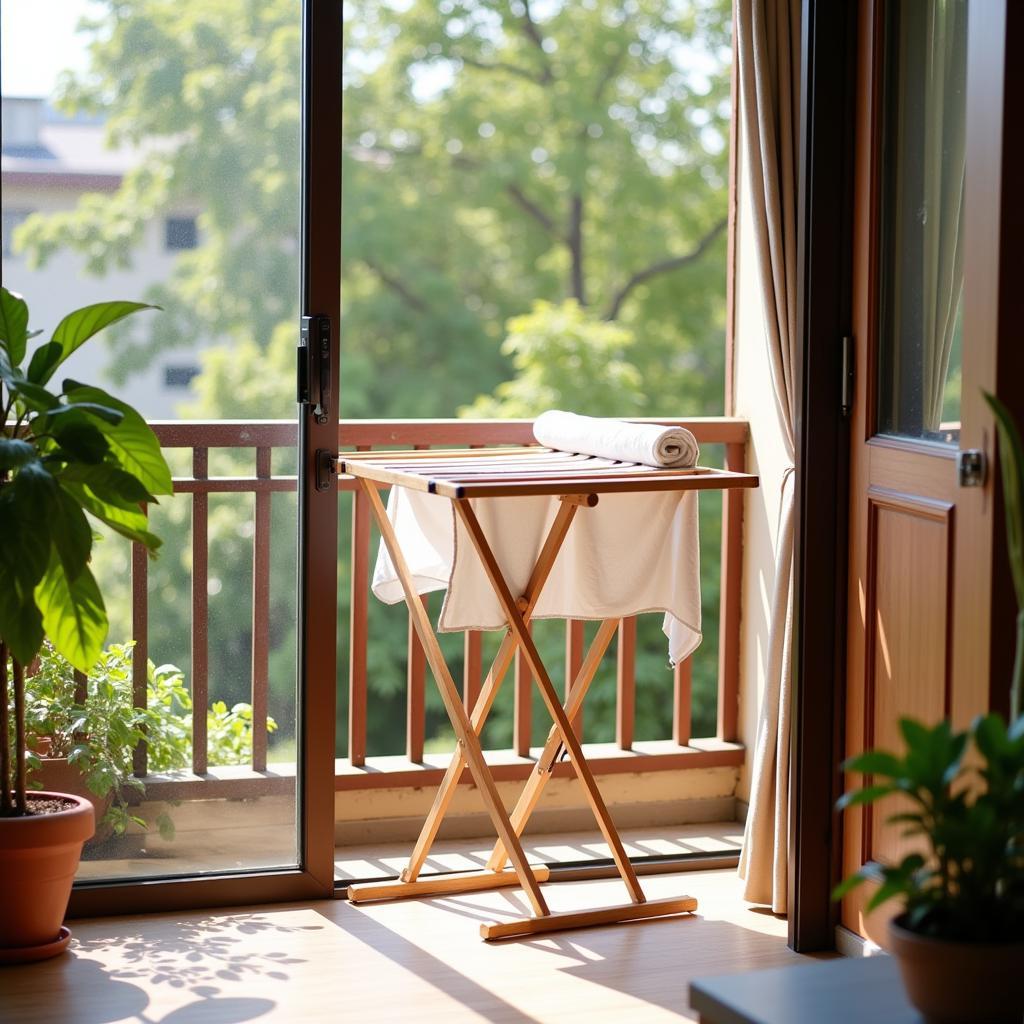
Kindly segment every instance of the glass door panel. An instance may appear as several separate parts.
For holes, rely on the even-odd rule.
[[[879,322],[877,432],[955,445],[959,438],[962,332],[963,238],[966,96],[966,0],[904,0],[884,5],[881,123],[881,186],[879,220]]]
[[[162,307],[102,334],[68,361],[66,374],[120,394],[152,422],[175,476],[175,494],[149,510],[150,527],[164,542],[154,561],[116,534],[102,529],[92,565],[105,597],[111,625],[106,653],[84,680],[52,653],[29,683],[37,748],[34,784],[89,793],[101,823],[82,860],[79,879],[103,880],[296,866],[297,862],[296,539],[294,349],[299,308],[300,224],[301,0],[157,3],[104,0],[2,0],[3,283],[27,298],[33,326],[48,331],[71,309],[105,299],[144,300]]]

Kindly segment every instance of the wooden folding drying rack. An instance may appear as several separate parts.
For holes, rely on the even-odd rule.
[[[399,578],[413,622],[455,733],[457,746],[408,863],[398,881],[351,885],[346,894],[353,902],[481,891],[520,885],[532,905],[534,917],[481,924],[481,936],[487,940],[694,911],[698,901],[689,895],[647,902],[570,722],[579,710],[602,657],[618,625],[618,620],[603,621],[562,706],[530,633],[528,623],[577,511],[597,505],[600,494],[650,491],[723,489],[757,487],[757,476],[709,468],[659,470],[632,463],[617,463],[534,447],[344,454],[337,458],[337,471],[354,476],[366,495]],[[380,485],[400,486],[449,498],[473,545],[505,615],[508,629],[470,715],[464,707],[378,491]],[[550,877],[548,867],[528,864],[519,838],[557,761],[565,753],[572,764],[631,899],[627,905],[552,914],[539,885]],[[511,815],[506,813],[481,747],[479,736],[517,648],[521,649],[553,722],[547,741]],[[561,501],[523,595],[513,595],[478,521],[470,499],[554,495]],[[421,879],[419,874],[467,765],[499,837],[484,870]]]

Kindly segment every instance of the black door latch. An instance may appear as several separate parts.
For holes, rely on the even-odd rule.
[[[300,340],[297,352],[297,403],[311,406],[311,412],[318,423],[327,423],[330,403],[331,367],[331,352],[330,319],[322,314],[300,317]]]

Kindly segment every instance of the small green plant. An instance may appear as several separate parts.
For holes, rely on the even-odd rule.
[[[845,769],[871,776],[871,784],[842,796],[839,809],[872,803],[899,793],[910,804],[888,818],[887,824],[902,826],[903,836],[923,840],[924,849],[907,854],[897,866],[870,862],[838,886],[833,895],[836,900],[867,880],[880,884],[866,906],[870,910],[895,897],[904,900],[907,928],[920,934],[949,940],[999,943],[1024,939],[1024,717],[1008,729],[1000,715],[979,716],[969,731],[955,732],[945,720],[930,729],[907,717],[899,722],[907,753],[901,756],[875,749],[847,760]],[[981,767],[964,767],[965,754],[971,740],[982,760]]]
[[[72,665],[48,643],[44,644],[33,674],[27,679],[26,728],[28,769],[35,785],[42,762],[37,751],[46,743],[50,757],[64,757],[79,769],[90,792],[100,798],[113,797],[104,821],[119,835],[132,823],[146,828],[145,820],[131,812],[130,807],[145,796],[145,781],[133,774],[132,755],[138,744],[145,742],[150,774],[186,769],[191,764],[193,704],[180,668],[147,662],[147,707],[136,709],[133,690],[133,642],[109,645],[86,676],[83,701]],[[236,703],[230,710],[219,700],[207,712],[208,758],[211,765],[245,764],[252,756],[252,706]],[[173,837],[171,818],[164,812],[155,819],[162,837]],[[268,718],[268,733],[276,730],[276,723]]]

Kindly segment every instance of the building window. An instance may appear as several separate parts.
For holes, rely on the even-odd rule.
[[[2,256],[6,258],[14,255],[13,244],[13,235],[17,227],[30,215],[31,211],[21,210],[4,210],[2,214]]]
[[[200,372],[200,368],[195,365],[171,365],[164,368],[164,385],[168,388],[186,388],[190,386],[191,382]]]
[[[169,251],[196,249],[198,243],[198,237],[196,217],[168,217],[165,223],[165,248]]]

